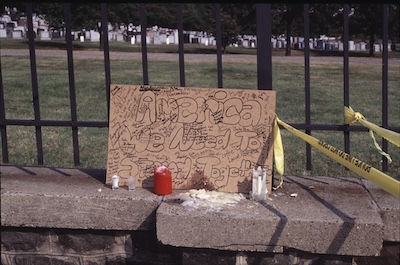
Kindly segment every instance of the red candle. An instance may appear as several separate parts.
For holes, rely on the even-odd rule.
[[[164,166],[162,166],[154,168],[154,193],[158,195],[164,195],[171,194],[172,192],[172,177],[171,173],[168,169],[168,168]]]

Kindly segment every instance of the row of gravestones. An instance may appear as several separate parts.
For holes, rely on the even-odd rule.
[[[169,35],[169,36],[160,34],[155,36],[149,33],[146,37],[146,44],[178,44],[177,34]],[[310,49],[327,50],[336,50],[343,51],[343,42],[326,42],[318,40],[314,42],[310,41]],[[130,35],[117,32],[109,32],[108,40],[117,41],[126,41],[132,44],[141,43],[141,36],[138,34]],[[88,40],[96,42],[96,41],[100,41],[100,36],[99,32],[92,30],[89,31],[72,33],[73,39],[83,41]],[[215,46],[217,41],[212,37],[207,38],[192,36],[194,35],[185,34],[185,43],[195,43],[202,44],[206,46],[210,45]],[[21,30],[14,30],[9,32],[9,34],[5,28],[0,28],[0,38],[5,38],[10,37],[16,39],[22,39],[25,33]],[[41,40],[59,39],[64,37],[63,33],[59,31],[54,31],[51,33],[47,31],[39,31],[38,35]],[[367,50],[367,46],[366,42],[356,43],[349,41],[349,51],[363,51]],[[242,39],[234,46],[238,47],[239,46],[249,48],[256,48],[256,39]],[[281,40],[271,39],[272,49],[285,49],[287,45],[287,40]],[[304,42],[291,43],[291,49],[304,49]],[[383,51],[383,44],[374,44],[374,51],[379,52]],[[391,51],[391,46],[389,43],[388,47],[388,51]]]
[[[151,30],[147,30],[146,44],[178,44],[179,39],[178,34],[178,30],[165,29],[154,26]],[[26,36],[26,31],[25,26],[19,24],[15,21],[11,20],[11,17],[7,15],[0,16],[0,38],[5,38],[10,37],[16,39],[20,39]],[[127,30],[121,29],[112,31],[109,23],[109,28],[108,39],[112,41],[125,41],[134,44],[141,43],[140,26],[128,25]],[[65,37],[65,32],[56,30],[49,32],[45,21],[35,15],[33,21],[33,27],[36,35],[42,40],[58,39]],[[203,32],[198,32],[190,31],[184,33],[184,43],[191,43],[216,46],[216,39],[208,34]],[[314,39],[310,39],[309,44],[310,49],[327,50],[336,50],[343,51],[343,42],[332,40]],[[96,42],[100,40],[100,32],[93,30],[72,32],[73,40],[79,40],[82,42],[87,40]],[[253,35],[244,35],[239,38],[237,43],[232,45],[237,47],[254,48],[257,46],[257,38]],[[305,49],[305,42],[303,37],[290,37],[291,49]],[[287,40],[284,38],[276,38],[272,37],[271,44],[273,49],[283,49],[287,47]],[[356,43],[353,41],[349,41],[349,51],[363,51],[368,50],[367,43],[363,42]],[[379,52],[383,51],[383,44],[374,44],[373,48],[375,52]],[[391,44],[388,44],[388,51],[391,51]],[[23,24],[27,25],[25,20]]]

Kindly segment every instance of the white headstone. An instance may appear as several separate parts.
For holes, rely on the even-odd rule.
[[[159,35],[155,35],[153,39],[153,44],[159,45],[160,43],[161,45],[161,40]]]
[[[25,36],[25,27],[23,26],[17,26],[16,28],[15,26],[13,30],[16,31],[21,31],[23,36],[24,34]]]
[[[21,39],[22,37],[22,31],[12,31],[12,38],[17,39]]]
[[[121,33],[117,33],[116,36],[116,41],[124,41],[124,35]]]
[[[50,37],[50,35],[48,31],[40,31],[40,39],[43,40],[48,40],[52,39]]]
[[[92,42],[96,42],[100,41],[100,33],[96,31],[92,30],[90,30],[90,39]]]
[[[6,23],[11,21],[11,19],[9,15],[3,15],[0,19],[2,21],[6,22]]]
[[[311,39],[309,42],[309,48],[312,49],[314,48],[314,43]]]
[[[277,40],[275,39],[271,39],[271,45],[273,49],[276,49],[277,45]]]
[[[7,33],[6,29],[2,28],[4,29],[0,29],[0,38],[6,38],[7,37]]]
[[[354,41],[349,41],[349,51],[354,51],[355,49]]]

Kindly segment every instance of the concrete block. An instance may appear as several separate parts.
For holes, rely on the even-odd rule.
[[[377,206],[380,215],[384,225],[383,240],[386,241],[400,242],[400,199],[393,196],[373,183],[367,180],[363,180],[363,183],[368,190]],[[400,195],[400,189],[399,192]]]
[[[114,191],[97,179],[105,179],[105,170],[101,176],[95,174],[91,175],[77,169],[66,170],[46,168],[20,168],[1,166],[1,226],[13,226],[82,229],[141,230],[153,229],[155,220],[155,211],[158,205],[157,200],[158,196],[145,189],[138,188],[134,191],[129,191],[124,187]]]
[[[157,238],[164,244],[180,247],[205,248],[239,251],[250,251],[279,252],[279,248],[291,248],[312,253],[322,254],[362,256],[374,256],[379,254],[382,247],[383,231],[383,223],[375,205],[359,179],[346,178],[314,177],[285,177],[283,188],[273,192],[268,201],[261,203],[250,200],[242,200],[233,207],[226,207],[221,211],[215,212],[204,209],[198,209],[194,210],[183,206],[173,199],[173,194],[165,197],[157,212]]]

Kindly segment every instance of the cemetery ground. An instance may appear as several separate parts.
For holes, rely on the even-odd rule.
[[[330,57],[314,57],[310,57],[311,110],[311,122],[321,124],[343,124],[343,59],[338,57],[334,60]],[[68,72],[66,50],[42,50],[38,47],[36,55],[41,119],[50,120],[70,120],[70,109]],[[78,120],[107,121],[106,92],[104,77],[104,63],[101,51],[83,52],[78,51],[74,55],[74,68],[77,102]],[[277,117],[288,123],[301,123],[305,122],[304,60],[301,56],[287,57],[274,56],[272,60],[273,78],[273,89],[277,91]],[[25,49],[8,53],[1,40],[1,61],[5,98],[6,118],[25,119],[33,119],[32,96],[29,52]],[[382,64],[379,58],[356,58],[350,57],[350,106],[375,124],[381,124]],[[281,130],[285,156],[285,175],[318,176],[358,176],[312,148],[312,171],[306,171],[305,142],[282,129]],[[223,58],[223,88],[257,89],[257,67],[255,55],[239,55],[225,54]],[[53,167],[73,167],[73,150],[71,128],[42,127],[45,165]],[[81,168],[106,168],[108,128],[89,128],[81,127],[79,133]],[[215,54],[185,54],[185,80],[188,87],[217,87],[217,67]],[[10,164],[36,165],[35,127],[7,126]],[[136,45],[136,52],[126,54],[114,50],[110,55],[112,84],[143,84],[141,56]],[[179,86],[179,66],[177,54],[149,54],[149,85],[172,85]],[[389,126],[398,126],[400,122],[400,66],[399,59],[391,58],[389,62],[388,89]],[[381,157],[367,132],[351,132],[350,154],[380,170]],[[312,136],[343,150],[343,132],[312,131]],[[389,143],[389,153],[394,161],[389,166],[388,175],[400,179],[400,153],[398,148]],[[378,142],[381,143],[381,138],[376,136]]]
[[[116,41],[109,41],[109,48],[111,52],[140,52],[141,48],[140,44],[133,45],[128,42]],[[29,47],[28,39],[22,39],[2,38],[0,41],[0,49],[28,49]],[[66,42],[61,39],[59,40],[35,40],[35,49],[42,49],[50,50],[55,49],[66,49]],[[185,53],[208,54],[216,54],[216,46],[206,46],[202,44],[191,44],[185,43],[184,46]],[[149,53],[178,53],[178,45],[161,45],[147,44],[147,49]],[[73,41],[73,50],[99,50],[100,46],[99,42],[85,41],[86,42]],[[257,51],[255,48],[233,47],[226,47],[226,54],[243,54],[256,55]],[[343,56],[343,51],[325,50],[310,50],[311,56]],[[369,57],[369,50],[363,51],[349,51],[349,56],[354,57]],[[396,44],[396,49],[388,53],[388,58],[400,58],[400,44]],[[273,49],[272,54],[275,56],[285,56],[285,49]],[[291,57],[302,56],[304,55],[303,50],[297,50],[293,49],[291,52]],[[376,52],[375,57],[379,58],[383,57],[381,52]]]

